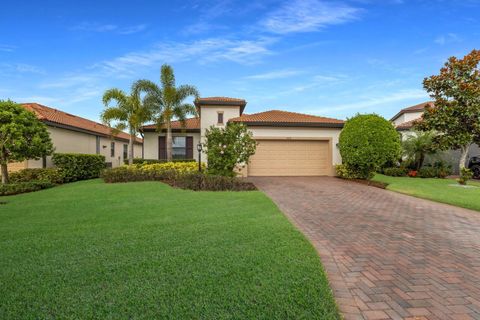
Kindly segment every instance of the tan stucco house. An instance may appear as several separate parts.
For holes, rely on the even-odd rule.
[[[246,101],[242,99],[223,97],[198,98],[195,102],[199,117],[188,119],[184,125],[177,121],[172,123],[173,141],[173,158],[198,159],[196,145],[204,140],[205,130],[212,126],[223,127],[229,122],[240,122],[245,124],[258,142],[256,153],[252,156],[248,165],[242,171],[243,176],[309,176],[334,175],[334,166],[341,163],[341,157],[337,146],[340,132],[344,125],[344,121],[336,119],[285,111],[274,110],[251,114],[245,114]],[[158,132],[156,125],[143,126],[144,140],[144,159],[162,159],[166,158],[165,137],[165,129]],[[204,154],[201,161],[205,160]]]
[[[101,154],[105,156],[107,165],[114,167],[121,165],[127,157],[129,140],[129,135],[123,132],[121,132],[112,138],[111,128],[102,124],[80,117],[49,107],[36,103],[26,103],[21,105],[28,110],[33,112],[47,127],[56,153],[63,153]],[[22,162],[12,163],[8,165],[9,171],[14,171],[26,168],[34,168],[51,167],[53,164],[50,156],[44,159],[36,160],[29,160]],[[142,159],[142,139],[137,138],[134,147],[134,156]]]
[[[411,106],[400,110],[391,120],[396,128],[401,134],[404,139],[413,133],[414,124],[422,120],[422,115],[427,107],[434,108],[435,106],[433,102],[430,101]],[[443,160],[452,166],[454,173],[458,173],[458,164],[460,157],[460,150],[450,150],[445,152],[441,152],[433,157],[427,157],[426,162],[428,163],[437,160]],[[480,155],[480,149],[478,145],[472,144],[470,147],[467,162],[470,157]]]

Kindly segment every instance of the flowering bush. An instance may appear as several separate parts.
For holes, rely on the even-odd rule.
[[[198,171],[198,162],[164,162],[166,163],[149,164],[140,166],[142,171],[149,172],[155,171],[156,172],[169,171],[173,170],[181,174],[186,173],[194,172]],[[204,164],[201,165],[205,168]]]
[[[182,175],[194,173],[198,171],[198,163],[194,162],[168,162],[164,163],[145,165],[128,165],[106,170],[101,174],[105,182],[110,183],[140,181],[166,181],[173,180]],[[205,169],[205,164],[201,166]]]
[[[416,170],[411,170],[408,172],[408,176],[411,177],[416,177],[418,173]]]
[[[245,166],[248,162],[249,158],[255,153],[257,143],[253,138],[252,133],[248,131],[244,124],[236,123],[228,123],[225,128],[218,128],[213,126],[206,130],[204,147],[208,158],[208,167],[207,169],[209,174],[233,177],[235,168],[239,166]]]

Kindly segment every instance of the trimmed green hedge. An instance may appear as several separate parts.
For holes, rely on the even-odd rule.
[[[176,179],[167,181],[166,182],[174,187],[197,191],[250,191],[257,190],[256,186],[253,183],[245,181],[235,177],[229,177],[216,175],[212,175],[196,172],[198,173],[189,173],[176,176]]]
[[[241,191],[256,190],[256,188],[252,183],[244,181],[235,177],[226,177],[215,175],[210,175],[198,172],[196,163],[166,163],[162,164],[155,164],[142,166],[140,167],[135,165],[129,166],[124,166],[106,170],[102,172],[102,177],[106,183],[119,183],[139,181],[160,181],[168,184],[174,187],[198,191],[202,190],[207,191]]]
[[[171,161],[155,159],[150,159],[134,158],[133,160],[133,164],[138,165],[155,164],[159,163],[174,162],[193,162],[196,160],[194,159],[172,159]],[[124,159],[124,164],[128,165],[128,159]]]
[[[80,154],[70,153],[55,153],[52,158],[54,164],[57,168],[61,169],[64,174],[64,181],[67,182],[97,178],[99,177],[101,172],[105,167],[105,157],[102,155]]]
[[[11,183],[16,183],[38,181],[42,181],[49,182],[55,184],[63,184],[65,175],[62,170],[55,168],[33,168],[31,169],[23,169],[19,171],[11,173],[9,176]]]
[[[392,168],[387,168],[383,169],[383,174],[389,176],[399,177],[403,177],[407,176],[409,170],[406,168],[394,167],[390,167]]]
[[[40,190],[50,188],[55,186],[55,184],[47,181],[32,181],[30,182],[23,182],[4,184],[0,184],[0,196],[14,195],[17,194],[31,192]]]

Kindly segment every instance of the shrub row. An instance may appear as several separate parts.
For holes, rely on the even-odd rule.
[[[195,162],[195,160],[193,159],[172,159],[171,161],[165,160],[154,159],[150,159],[134,158],[133,160],[133,164],[138,165],[153,164],[171,162]],[[124,164],[128,165],[128,159],[124,159]]]
[[[176,179],[167,181],[166,182],[175,187],[197,191],[251,191],[257,189],[253,183],[245,181],[235,177],[228,177],[216,175],[210,175],[198,172],[196,173],[191,173],[180,175],[178,175]]]
[[[64,173],[64,182],[70,182],[89,179],[98,178],[101,172],[105,167],[105,157],[102,155],[82,154],[65,153],[55,153],[52,158],[54,165]]]
[[[390,167],[392,168],[387,168],[383,169],[383,174],[389,176],[398,177],[402,177],[407,176],[407,175],[409,171],[407,168],[395,167]]]
[[[65,177],[63,171],[56,168],[34,168],[32,169],[25,169],[15,172],[11,173],[9,176],[11,183],[19,183],[36,181],[40,181],[49,182],[53,184],[62,184]]]
[[[30,182],[23,182],[4,184],[0,184],[0,196],[14,195],[17,194],[36,191],[53,187],[56,184],[46,181],[32,181]]]
[[[185,163],[170,163],[156,164],[141,166],[124,166],[106,170],[101,175],[105,182],[110,183],[141,181],[160,181],[168,184],[174,187],[198,191],[202,190],[209,191],[239,191],[256,190],[255,186],[251,182],[246,182],[234,177],[227,177],[212,175],[208,175],[204,173],[198,173],[198,163],[183,162]]]
[[[444,178],[451,174],[451,169],[447,167],[443,166],[425,166],[416,171],[405,168],[397,167],[385,168],[382,173],[388,176],[401,177],[411,176],[409,177],[432,178]]]
[[[359,171],[355,170],[354,170],[349,167],[345,164],[341,164],[335,166],[336,175],[341,178],[346,179],[365,179],[364,175],[357,172]],[[369,176],[370,180],[371,176]]]

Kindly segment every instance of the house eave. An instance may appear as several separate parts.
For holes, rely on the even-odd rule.
[[[108,138],[109,138],[113,137],[115,140],[119,140],[125,142],[129,142],[129,139],[127,139],[112,135],[108,135],[93,131],[80,128],[73,126],[63,124],[47,120],[40,120],[46,125],[52,127],[68,130],[86,134]],[[137,141],[133,142],[136,144],[142,145],[142,143]]]
[[[320,128],[342,128],[344,127],[344,123],[319,123],[297,122],[274,122],[252,121],[250,122],[246,121],[244,122],[240,121],[236,121],[243,123],[248,126],[254,126],[259,127],[257,126],[270,127],[297,127]]]

